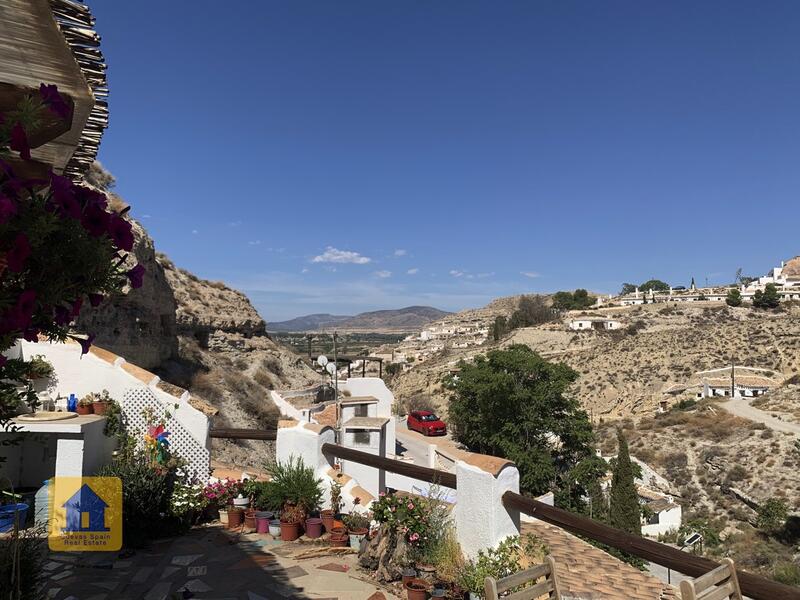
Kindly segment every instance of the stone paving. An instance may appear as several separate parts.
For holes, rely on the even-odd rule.
[[[276,600],[299,598],[318,600],[398,600],[395,596],[371,583],[367,574],[358,569],[356,555],[330,556],[308,559],[296,559],[292,557],[302,551],[325,546],[297,543],[282,543],[268,535],[244,534],[227,530],[218,524],[194,529],[184,536],[167,540],[160,540],[130,556],[120,553],[50,553],[43,569],[48,573],[47,598],[54,600],[169,600],[183,598],[213,599]]]

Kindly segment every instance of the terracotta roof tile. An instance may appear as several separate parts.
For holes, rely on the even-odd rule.
[[[533,534],[548,546],[550,554],[556,562],[559,579],[564,591],[590,598],[602,598],[606,600],[657,600],[678,598],[675,590],[655,577],[622,562],[596,547],[559,528],[540,521],[522,523],[522,535]]]

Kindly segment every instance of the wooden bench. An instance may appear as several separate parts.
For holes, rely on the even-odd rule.
[[[551,556],[545,556],[545,563],[513,574],[507,577],[497,580],[491,577],[485,578],[485,600],[496,600],[504,593],[531,582],[535,582],[542,577],[543,581],[534,584],[502,597],[506,600],[535,600],[542,597],[546,597],[552,600],[562,600],[557,579],[555,562]]]
[[[742,594],[737,577],[734,563],[731,559],[725,558],[719,567],[693,580],[685,580],[680,583],[680,588],[682,600],[743,600]]]

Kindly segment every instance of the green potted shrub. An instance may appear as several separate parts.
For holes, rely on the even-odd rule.
[[[291,503],[285,505],[280,517],[280,533],[281,541],[295,541],[300,535],[300,524],[304,521],[306,513],[302,507]]]
[[[94,414],[102,415],[106,415],[110,405],[114,402],[108,391],[104,389],[103,392],[91,394],[93,398],[92,405]]]
[[[52,377],[54,372],[53,365],[42,355],[35,355],[26,363],[27,369],[26,375],[29,380],[42,379],[48,379]]]
[[[354,512],[343,517],[343,522],[347,528],[347,532],[349,536],[350,546],[354,549],[359,550],[361,542],[368,533],[372,518],[370,513],[364,513]]]

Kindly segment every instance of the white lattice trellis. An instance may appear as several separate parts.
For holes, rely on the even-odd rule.
[[[165,420],[166,428],[170,433],[169,439],[171,448],[178,456],[187,461],[189,470],[202,479],[208,475],[210,466],[210,452],[201,442],[197,440],[181,422],[179,416],[159,401],[149,389],[143,387],[134,389],[128,389],[123,396],[122,411],[127,422],[128,431],[145,431],[147,424],[144,414],[148,409],[156,419],[164,419],[169,412],[170,417]]]

